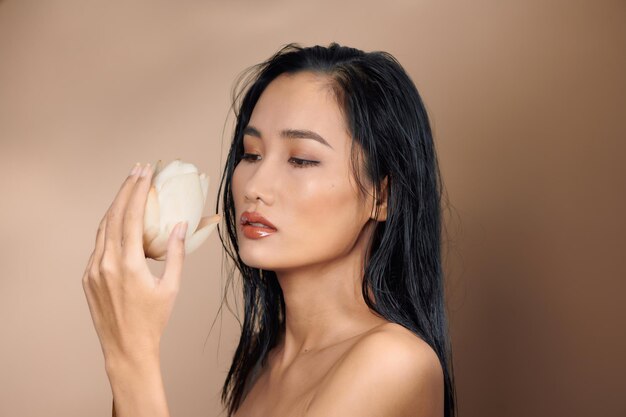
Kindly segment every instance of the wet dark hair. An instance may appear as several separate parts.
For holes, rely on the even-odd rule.
[[[328,46],[301,47],[297,44],[286,45],[267,60],[249,69],[238,81],[233,96],[233,107],[237,123],[218,191],[222,200],[226,242],[218,225],[218,234],[228,255],[234,262],[229,283],[235,266],[242,275],[244,314],[241,336],[222,390],[222,399],[230,417],[239,407],[245,394],[246,383],[256,364],[264,365],[269,351],[274,347],[284,327],[285,311],[284,298],[275,273],[247,266],[239,256],[236,231],[237,223],[231,185],[234,170],[243,156],[243,131],[262,92],[279,75],[307,71],[326,76],[343,111],[352,139],[352,169],[360,190],[364,195],[367,189],[359,174],[361,166],[374,191],[372,197],[376,202],[383,191],[383,179],[387,177],[387,219],[376,223],[365,260],[362,294],[370,309],[387,320],[404,326],[430,345],[439,357],[444,375],[444,408],[446,417],[456,416],[456,407],[451,346],[448,332],[441,258],[441,180],[429,120],[420,96],[413,82],[395,58],[385,51],[367,52],[333,43]]]

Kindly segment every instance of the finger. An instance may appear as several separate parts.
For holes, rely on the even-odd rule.
[[[97,232],[96,237],[96,242],[94,250],[88,266],[87,275],[88,275],[87,280],[90,274],[93,277],[97,277],[99,274],[99,267],[104,251],[105,238],[107,226],[107,214],[101,219]]]
[[[185,236],[188,226],[187,222],[181,222],[176,225],[170,234],[168,241],[165,265],[161,283],[173,290],[178,291],[182,275],[182,269],[185,256]]]
[[[138,162],[128,176],[122,185],[109,209],[107,213],[107,223],[105,239],[105,250],[117,253],[121,252],[122,242],[122,231],[123,219],[128,200],[133,191],[134,186],[137,180],[140,166]]]
[[[82,279],[83,286],[87,285],[89,275],[89,271],[90,271],[93,260],[94,259],[95,249],[93,250],[91,254],[86,267],[83,274]]]
[[[95,302],[93,294],[92,282],[91,284],[90,279],[90,271],[92,267],[92,263],[95,255],[95,249],[91,255],[88,262],[87,267],[83,275],[82,284],[83,290],[92,315],[94,314],[92,304],[96,303]]]
[[[123,240],[123,257],[130,262],[141,262],[145,263],[145,256],[143,248],[144,213],[150,187],[152,181],[153,169],[151,165],[147,164],[142,171],[134,186],[132,194],[130,196],[124,217],[123,222],[122,236]]]

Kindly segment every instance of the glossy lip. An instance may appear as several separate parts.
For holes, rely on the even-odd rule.
[[[273,235],[277,230],[264,227],[255,226],[247,225],[242,226],[244,236],[250,239],[258,239]]]
[[[258,229],[263,229],[265,228],[261,228],[253,226],[249,226],[248,223],[254,222],[255,223],[260,223],[270,228],[270,230],[265,229],[267,231],[277,231],[276,227],[270,222],[258,213],[256,212],[252,212],[244,211],[240,218],[240,222],[241,226],[254,227]]]

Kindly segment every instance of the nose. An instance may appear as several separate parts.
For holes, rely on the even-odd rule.
[[[274,198],[274,187],[276,183],[276,174],[272,169],[271,165],[266,158],[255,162],[249,172],[249,176],[245,179],[245,183],[243,188],[245,200],[256,203],[260,200],[267,205],[272,205]]]

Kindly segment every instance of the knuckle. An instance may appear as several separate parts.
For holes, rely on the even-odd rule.
[[[87,279],[85,280],[91,281],[95,281],[95,280],[99,279],[100,273],[99,269],[97,266],[92,264],[89,269],[89,270],[87,274]]]
[[[122,263],[124,270],[133,273],[139,272],[141,268],[141,265],[139,261],[138,261],[133,257],[126,255],[124,255],[122,259]]]
[[[89,280],[90,271],[91,269],[91,265],[88,265],[84,271],[84,272],[82,276],[82,282],[85,283]]]
[[[109,221],[115,220],[116,216],[117,218],[117,212],[116,214],[115,208],[111,208],[108,212],[106,217],[108,222]]]
[[[113,276],[118,273],[118,268],[115,262],[109,257],[105,255],[102,259],[99,265],[98,271],[100,276],[106,277]]]
[[[135,213],[133,209],[129,207],[129,208],[125,215],[123,222],[123,229],[127,230],[132,227],[133,224],[139,221],[139,216]],[[125,240],[129,237],[125,236],[121,239]]]
[[[91,297],[96,293],[98,288],[96,284],[91,280],[85,280],[82,285],[83,291],[86,296]]]
[[[107,214],[107,222],[113,222],[117,221],[120,216],[121,216],[120,209],[117,204],[114,204],[110,209]]]
[[[89,293],[90,294],[96,292],[97,292],[100,287],[100,278],[97,276],[93,275],[89,275],[89,276],[83,283],[83,288],[85,293]]]

